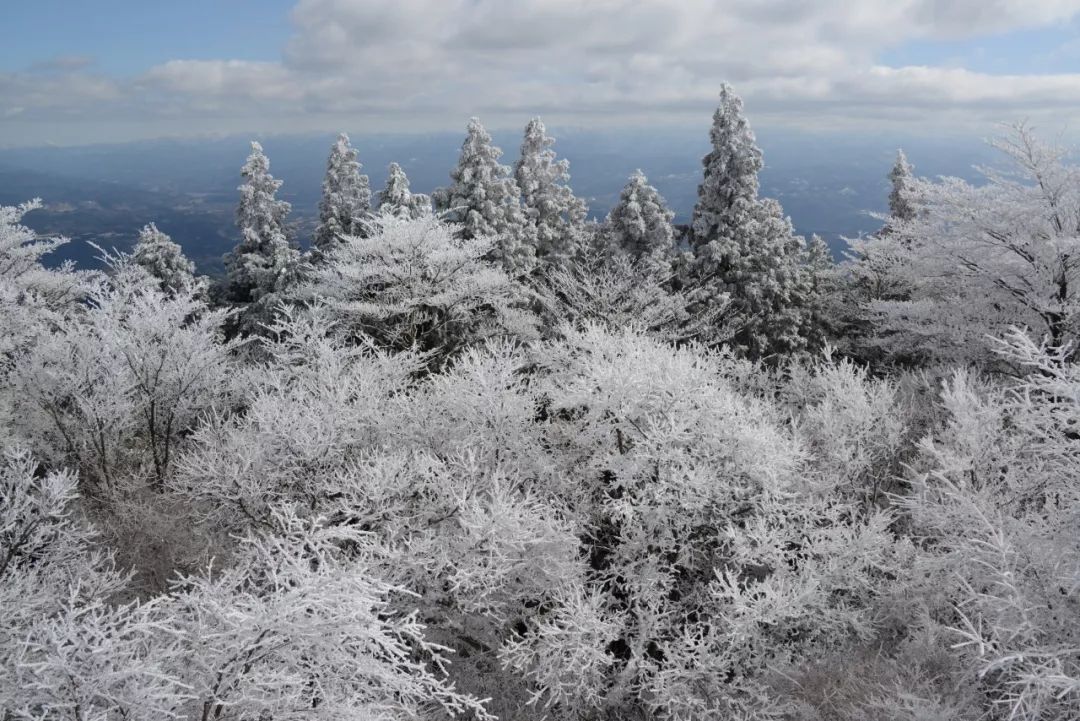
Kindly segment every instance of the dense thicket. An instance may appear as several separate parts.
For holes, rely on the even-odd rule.
[[[541,122],[530,123],[515,177],[475,120],[437,217],[396,166],[372,210],[345,137],[335,147],[328,172],[322,240],[308,258],[295,248],[268,161],[256,144],[243,172],[238,241],[224,286],[211,293],[167,235],[147,225],[132,256],[105,257],[105,270],[47,269],[40,259],[60,244],[20,225],[34,203],[0,212],[0,720],[514,719],[1061,720],[1080,718],[1080,375],[1074,362],[1079,200],[1076,168],[1021,127],[1001,145],[1016,172],[993,172],[985,185],[919,179],[901,154],[882,232],[853,242],[848,262],[833,267],[819,239],[797,239],[776,202],[756,195],[761,158],[735,95],[724,87],[688,248],[679,253],[670,210],[641,173],[634,175],[604,225],[586,223]]]

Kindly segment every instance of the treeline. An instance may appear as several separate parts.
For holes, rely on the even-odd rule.
[[[345,135],[332,147],[312,247],[304,253],[289,232],[288,207],[257,143],[242,172],[236,247],[219,282],[199,277],[179,246],[151,224],[131,254],[107,255],[105,272],[45,268],[39,260],[64,240],[37,237],[19,221],[34,205],[0,210],[0,719],[280,719],[357,718],[939,720],[1080,718],[1080,374],[1075,367],[1080,171],[1021,125],[999,144],[1010,167],[988,173],[984,185],[919,178],[901,153],[893,170],[889,211],[878,234],[852,241],[847,261],[835,265],[820,240],[798,237],[776,201],[759,196],[761,156],[737,95],[723,86],[691,226],[677,230],[662,196],[637,172],[604,222],[591,222],[540,120],[528,124],[519,161],[510,168],[474,119],[449,185],[429,197],[413,193],[397,165],[375,195]]]

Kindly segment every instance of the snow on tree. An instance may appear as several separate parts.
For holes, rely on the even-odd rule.
[[[805,319],[802,333],[811,348],[822,348],[840,332],[839,328],[843,322],[841,318],[843,314],[838,298],[840,294],[839,289],[841,285],[838,268],[831,251],[825,240],[815,233],[806,244],[803,260],[806,276],[804,280],[807,284],[804,296]]]
[[[388,174],[385,187],[377,195],[378,212],[404,218],[416,219],[432,213],[430,196],[411,193],[408,176],[398,163],[392,162],[388,167]]]
[[[799,442],[777,422],[782,416],[767,401],[744,396],[725,375],[726,358],[693,348],[679,350],[630,330],[614,334],[593,326],[548,347],[539,355],[547,417],[546,446],[555,449],[566,507],[589,510],[579,515],[589,569],[582,585],[567,585],[552,610],[503,645],[503,661],[537,685],[538,701],[556,703],[569,714],[683,718],[767,718],[785,703],[765,690],[772,672],[788,673],[815,658],[821,650],[872,628],[872,603],[885,589],[880,569],[896,569],[888,514],[858,512],[861,501],[836,495],[837,480],[826,474],[808,479]],[[790,543],[799,547],[797,563],[783,560]]]
[[[443,359],[462,347],[492,336],[533,336],[534,319],[524,310],[525,290],[500,267],[487,261],[497,240],[461,232],[431,215],[413,221],[392,216],[383,216],[373,221],[373,231],[368,238],[350,239],[349,245],[333,254],[333,262],[315,270],[310,283],[299,291],[299,297],[320,299],[340,315],[340,323],[371,336],[387,348],[404,349],[416,346]]]
[[[614,331],[635,328],[672,342],[684,343],[692,340],[710,346],[729,341],[739,321],[729,313],[729,304],[719,303],[712,305],[707,312],[690,313],[691,300],[686,292],[670,288],[657,277],[657,267],[646,262],[635,261],[625,254],[610,255],[602,249],[583,253],[569,267],[553,269],[534,281],[535,299],[548,335],[559,336],[568,328],[579,330],[588,325],[600,325]]]
[[[251,142],[252,151],[241,171],[245,182],[239,187],[240,199],[236,214],[236,222],[241,234],[240,242],[226,258],[228,296],[234,303],[255,304],[245,312],[245,329],[254,330],[270,316],[283,291],[296,281],[300,271],[300,255],[287,238],[286,219],[291,207],[288,202],[277,199],[276,194],[283,183],[269,173],[269,161],[258,142]]]
[[[341,133],[332,148],[328,157],[326,174],[322,184],[322,196],[319,203],[319,223],[316,229],[313,246],[320,253],[325,254],[341,242],[343,237],[363,235],[366,229],[365,225],[371,213],[371,194],[368,176],[360,172],[362,167],[358,159],[358,152],[351,145],[347,134]]]
[[[698,191],[698,201],[694,209],[692,221],[692,237],[695,245],[710,242],[717,238],[732,238],[743,223],[746,207],[757,201],[759,186],[758,174],[764,165],[763,156],[743,111],[743,102],[726,83],[721,87],[719,104],[714,113],[710,136],[712,150],[703,159],[704,177]]]
[[[172,657],[157,639],[168,636],[168,620],[154,617],[155,604],[113,605],[110,599],[125,587],[125,576],[115,570],[111,554],[93,548],[94,534],[78,517],[75,474],[68,472],[41,473],[39,463],[25,452],[7,450],[0,462],[0,714],[9,719],[52,718],[148,718],[169,716],[186,695],[165,676],[163,667]]]
[[[20,222],[26,213],[41,207],[41,202],[36,200],[16,207],[0,206],[0,388],[11,388],[10,375],[17,366],[20,356],[42,336],[47,336],[54,325],[70,315],[79,311],[87,290],[93,285],[94,274],[76,270],[70,261],[55,268],[45,268],[41,259],[68,240],[64,238],[42,238]],[[11,421],[18,416],[16,393],[0,391],[0,429],[8,429]],[[8,439],[0,440],[0,451],[7,446]]]
[[[491,137],[477,118],[472,118],[468,124],[467,137],[463,144],[456,168],[451,171],[451,186],[437,190],[434,196],[435,207],[447,221],[457,224],[464,239],[485,238],[496,239],[490,256],[514,275],[532,270],[536,260],[536,229],[529,221],[520,201],[521,193],[509,167],[499,164],[502,151],[493,145]]]
[[[1072,350],[1036,341],[1014,328],[993,349],[1025,374],[1010,387],[997,387],[967,370],[957,370],[940,391],[947,420],[919,444],[924,471],[913,479],[913,492],[901,500],[917,536],[935,539],[901,583],[907,594],[927,605],[912,611],[939,624],[939,648],[948,647],[962,668],[953,677],[955,686],[980,690],[982,708],[996,708],[1002,717],[1028,720],[1077,718],[1080,710],[1080,629],[1075,621],[1080,610],[1080,542],[1076,533],[1077,511],[1080,506],[1080,452],[1076,439],[1080,374],[1069,360]]]
[[[805,267],[805,241],[795,234],[778,201],[758,197],[758,173],[763,165],[762,154],[742,110],[741,100],[726,83],[722,87],[710,134],[713,150],[703,159],[704,173],[693,215],[691,237],[693,256],[688,269],[688,282],[696,291],[699,303],[707,305],[726,291],[737,309],[748,321],[734,341],[752,356],[759,357],[778,352],[796,351],[806,346],[806,308],[812,284]]]
[[[585,202],[575,196],[569,185],[569,160],[557,160],[553,147],[555,140],[547,135],[545,126],[539,118],[534,118],[526,126],[519,159],[514,169],[514,177],[522,195],[523,203],[528,220],[536,229],[536,255],[539,260],[549,265],[564,266],[577,254],[576,241],[578,237],[573,229],[583,224],[587,211]]]
[[[608,215],[604,229],[612,254],[627,256],[659,278],[665,279],[671,274],[671,264],[674,253],[674,229],[672,223],[674,215],[656,188],[650,185],[644,173],[639,169],[634,172],[623,189],[617,204]]]
[[[162,293],[129,258],[114,259],[113,274],[90,291],[86,311],[63,318],[17,362],[11,376],[15,412],[12,421],[13,433],[55,468],[69,465],[79,470],[85,483],[104,491],[139,487],[149,481],[164,483],[183,438],[206,411],[229,397],[231,386],[229,356],[238,344],[222,342],[221,329],[229,312],[222,310],[210,311],[192,288],[170,294]]]
[[[876,215],[884,224],[876,234],[845,239],[848,247],[844,254],[845,262],[832,273],[826,301],[829,306],[827,325],[834,340],[844,352],[866,359],[880,359],[883,345],[874,328],[876,313],[870,308],[875,301],[901,301],[909,298],[911,290],[905,268],[907,248],[892,237],[898,227],[917,218],[915,208],[918,183],[913,168],[902,151],[898,151],[898,157],[888,176],[891,187],[889,198],[889,214]],[[913,348],[898,350],[893,360],[909,359],[908,351],[920,352]]]
[[[394,612],[391,599],[408,591],[380,580],[373,572],[382,550],[362,531],[279,512],[273,516],[275,533],[248,534],[243,541],[236,564],[223,572],[207,572],[182,579],[170,602],[180,633],[184,662],[176,674],[193,697],[189,718],[213,718],[235,708],[246,718],[359,718],[385,720],[469,713],[474,718],[493,721],[479,700],[456,691],[443,680],[444,650],[426,640],[417,615]]]
[[[1002,172],[986,170],[986,183],[977,187],[957,178],[913,181],[911,193],[918,197],[919,213],[905,221],[894,220],[889,231],[872,244],[873,257],[886,260],[891,283],[903,290],[901,294],[870,299],[867,306],[881,348],[888,354],[964,361],[993,359],[985,339],[1002,335],[1011,326],[1025,327],[1035,338],[1046,338],[1054,347],[1074,343],[1080,331],[1080,238],[1080,168],[1065,161],[1063,150],[1042,143],[1022,124],[994,144],[1012,166]]]
[[[0,206],[0,287],[6,298],[14,302],[29,304],[34,303],[45,307],[58,308],[73,304],[81,298],[83,284],[90,276],[85,273],[76,273],[71,263],[65,263],[56,268],[45,268],[42,264],[42,258],[69,241],[62,237],[44,238],[20,223],[25,214],[42,207],[41,200],[34,200],[18,206]]]
[[[166,234],[158,229],[155,224],[151,223],[142,228],[132,254],[132,260],[147,271],[151,276],[157,280],[162,291],[169,293],[181,293],[193,288],[196,282],[194,274],[195,265],[185,257],[181,247]]]
[[[889,197],[889,206],[890,216],[900,221],[909,221],[915,218],[916,210],[911,195],[915,182],[914,168],[902,150],[898,150],[895,163],[888,176],[891,183],[891,189]]]

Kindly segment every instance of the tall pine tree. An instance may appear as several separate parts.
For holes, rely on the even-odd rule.
[[[569,185],[569,161],[557,159],[553,149],[554,139],[548,136],[543,122],[535,117],[526,126],[519,159],[515,167],[515,179],[521,191],[524,208],[530,223],[536,228],[536,253],[539,260],[548,265],[562,267],[578,253],[579,230],[587,214],[587,207],[583,200],[575,196]]]
[[[911,195],[915,182],[914,168],[902,150],[898,150],[896,160],[893,167],[888,176],[892,186],[889,198],[889,209],[891,218],[901,222],[913,220],[916,216],[914,200]]]
[[[693,215],[691,240],[693,257],[689,264],[687,281],[698,304],[721,303],[724,294],[729,295],[736,311],[745,317],[745,325],[733,341],[753,357],[798,350],[806,346],[813,283],[803,238],[796,234],[778,201],[758,198],[758,173],[763,165],[762,153],[743,113],[742,100],[724,83],[710,133],[712,151],[703,159],[704,175]]]
[[[500,164],[501,150],[493,145],[491,137],[477,118],[472,118],[468,125],[467,136],[462,146],[457,167],[450,172],[452,184],[435,192],[435,207],[450,221],[460,225],[462,238],[469,239],[487,236],[497,238],[492,260],[499,262],[512,274],[530,271],[535,264],[536,234],[520,203],[520,191],[509,167]]]
[[[326,174],[322,184],[322,197],[319,204],[319,224],[315,232],[314,247],[319,254],[325,255],[340,243],[343,236],[364,235],[365,224],[370,218],[371,193],[368,176],[360,173],[362,167],[358,160],[358,152],[351,145],[347,134],[341,133],[331,150],[328,158]]]
[[[286,218],[292,207],[288,202],[277,199],[276,194],[283,183],[269,173],[269,161],[259,142],[251,142],[252,151],[241,171],[244,181],[239,188],[240,200],[236,214],[236,222],[241,234],[240,242],[226,258],[228,296],[231,301],[241,304],[255,303],[260,307],[249,313],[249,319],[259,322],[256,317],[264,317],[281,292],[294,280],[299,272],[300,252],[289,242],[286,229]]]

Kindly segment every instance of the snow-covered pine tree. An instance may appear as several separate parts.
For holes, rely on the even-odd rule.
[[[742,100],[726,82],[721,88],[719,104],[714,113],[710,136],[712,151],[703,158],[704,176],[698,190],[699,199],[694,209],[692,221],[692,235],[695,247],[721,237],[731,237],[744,222],[746,207],[757,199],[759,187],[758,174],[763,166],[763,156],[743,111]]]
[[[431,198],[424,194],[415,194],[411,192],[409,180],[403,168],[397,162],[392,162],[388,167],[388,174],[385,188],[377,194],[377,206],[380,213],[404,219],[417,219],[431,213]]]
[[[659,277],[667,276],[671,271],[671,262],[674,249],[674,231],[672,223],[674,214],[656,188],[650,185],[644,173],[639,169],[634,172],[622,191],[619,201],[607,217],[605,230],[611,255],[627,255],[642,268]]]
[[[539,118],[533,118],[525,128],[520,158],[515,167],[515,179],[521,191],[526,215],[536,229],[537,258],[547,265],[563,266],[573,258],[579,250],[576,246],[580,235],[573,231],[583,223],[588,209],[583,200],[575,196],[569,185],[569,160],[556,160],[556,154],[552,148],[555,140],[547,135],[545,126]]]
[[[153,222],[141,228],[132,256],[134,262],[145,270],[158,281],[159,287],[164,293],[171,294],[187,291],[195,287],[195,265],[184,254],[180,245],[171,240],[169,235],[159,230]]]
[[[737,312],[745,316],[747,323],[734,342],[753,357],[801,349],[806,344],[804,336],[805,305],[812,282],[805,264],[805,241],[794,230],[778,201],[758,197],[758,173],[763,166],[762,154],[743,112],[742,100],[724,83],[710,133],[712,151],[703,159],[704,175],[693,215],[692,234],[693,259],[689,263],[688,283],[697,295],[698,302],[707,305],[728,292]]]
[[[365,235],[365,222],[369,219],[371,211],[371,194],[368,176],[362,173],[357,151],[351,144],[347,133],[341,133],[331,149],[322,186],[322,197],[319,204],[319,215],[320,221],[315,233],[314,246],[319,255],[324,254],[341,242],[342,236]]]
[[[475,116],[468,124],[467,137],[462,146],[457,167],[450,172],[452,184],[435,192],[435,206],[448,221],[461,225],[461,238],[469,240],[481,237],[496,237],[497,243],[492,255],[492,260],[499,262],[512,274],[529,271],[534,265],[536,252],[536,233],[521,205],[519,189],[510,168],[498,163],[503,151],[492,144],[491,136]]]
[[[236,221],[241,233],[240,242],[226,258],[229,300],[239,303],[259,303],[265,310],[281,290],[295,278],[299,269],[300,255],[287,238],[285,222],[292,205],[275,197],[282,183],[269,173],[269,161],[259,142],[251,142],[252,151],[241,171],[245,182],[239,187],[240,201],[236,214]]]
[[[891,217],[900,221],[909,221],[915,218],[916,212],[913,200],[911,196],[915,183],[914,167],[908,160],[902,149],[898,150],[895,163],[888,177],[892,185],[889,197],[889,209]]]

